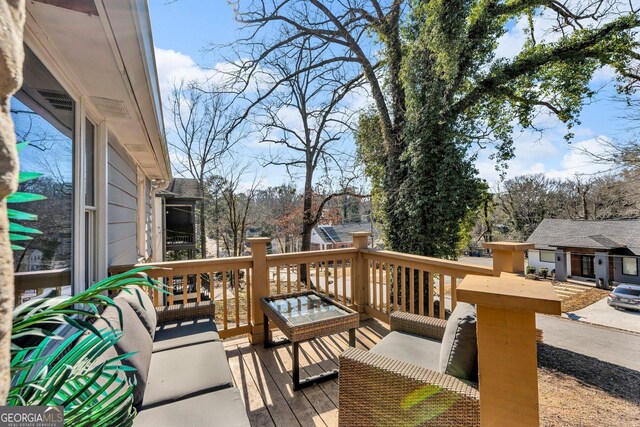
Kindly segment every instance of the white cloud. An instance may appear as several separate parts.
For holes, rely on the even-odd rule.
[[[523,175],[541,173],[550,178],[566,179],[578,175],[588,175],[605,173],[610,169],[610,165],[599,163],[586,152],[597,154],[602,153],[604,149],[600,141],[609,141],[608,137],[604,135],[595,135],[591,129],[584,127],[575,135],[584,139],[569,145],[563,138],[559,130],[551,131],[542,137],[530,131],[525,131],[515,141],[515,158],[508,162],[508,168],[505,175],[505,180]],[[495,169],[496,161],[489,159],[490,150],[482,150],[475,163],[481,177],[494,186],[500,181],[500,173]]]
[[[218,74],[217,70],[208,70],[201,67],[189,56],[183,53],[169,49],[164,49],[156,47],[155,52],[159,83],[163,99],[166,99],[169,94],[173,84],[182,80],[189,81],[207,82],[212,80]]]
[[[601,135],[600,136],[575,143],[568,146],[564,155],[560,163],[561,167],[557,170],[550,170],[545,174],[551,178],[568,178],[577,175],[588,175],[604,173],[611,169],[611,165],[602,162],[598,162],[591,156],[587,153],[600,154],[605,150],[601,142],[610,140],[607,136]]]

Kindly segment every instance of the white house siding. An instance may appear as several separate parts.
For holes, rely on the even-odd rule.
[[[110,142],[108,150],[108,259],[109,265],[131,264],[137,262],[137,218],[136,213],[137,203],[136,166],[125,152],[115,143]]]
[[[150,256],[152,253],[152,219],[151,196],[151,188],[152,190],[151,181],[147,178],[145,178],[145,223],[146,227],[145,231],[146,239],[146,257]]]
[[[547,267],[550,273],[555,267],[555,262],[544,262],[540,261],[540,251],[532,249],[528,251],[528,265],[536,268],[536,271],[540,271],[538,270],[543,267]]]

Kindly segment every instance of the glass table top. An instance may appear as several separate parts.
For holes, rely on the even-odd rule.
[[[321,298],[316,295],[310,294],[308,295],[296,296],[283,299],[277,299],[268,302],[270,306],[292,324],[297,325],[338,317],[351,314],[328,301]]]

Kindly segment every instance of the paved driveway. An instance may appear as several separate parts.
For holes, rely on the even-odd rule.
[[[536,318],[536,326],[544,331],[544,343],[549,345],[596,358],[603,361],[635,370],[640,372],[640,335],[593,326],[582,322],[578,322],[563,318],[538,314]]]
[[[617,310],[607,305],[606,297],[601,300],[583,309],[567,314],[570,319],[632,331],[640,333],[640,312],[636,311],[627,311]]]

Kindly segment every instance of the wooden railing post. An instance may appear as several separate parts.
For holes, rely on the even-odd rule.
[[[524,273],[524,254],[525,250],[532,249],[536,246],[534,244],[513,242],[488,242],[483,244],[483,248],[492,249],[493,255],[493,262],[494,276],[499,277],[502,272],[511,273]]]
[[[263,236],[262,238],[250,238],[246,240],[251,244],[251,252],[253,264],[252,266],[251,295],[251,330],[249,335],[249,339],[252,344],[261,343],[265,340],[263,329],[263,313],[260,303],[260,299],[269,295],[269,282],[266,253],[266,244],[272,240]]]
[[[353,261],[354,265],[352,265],[351,274],[352,301],[359,313],[365,313],[368,300],[368,267],[362,253],[358,252]],[[371,234],[370,232],[351,232],[353,243],[353,247],[360,250],[368,248],[368,241]]]
[[[477,332],[481,426],[539,426],[536,331],[535,313],[558,314],[562,313],[560,299],[549,282],[537,282],[533,285],[521,275],[503,273],[501,277],[468,275],[457,289],[457,300],[477,304]]]

